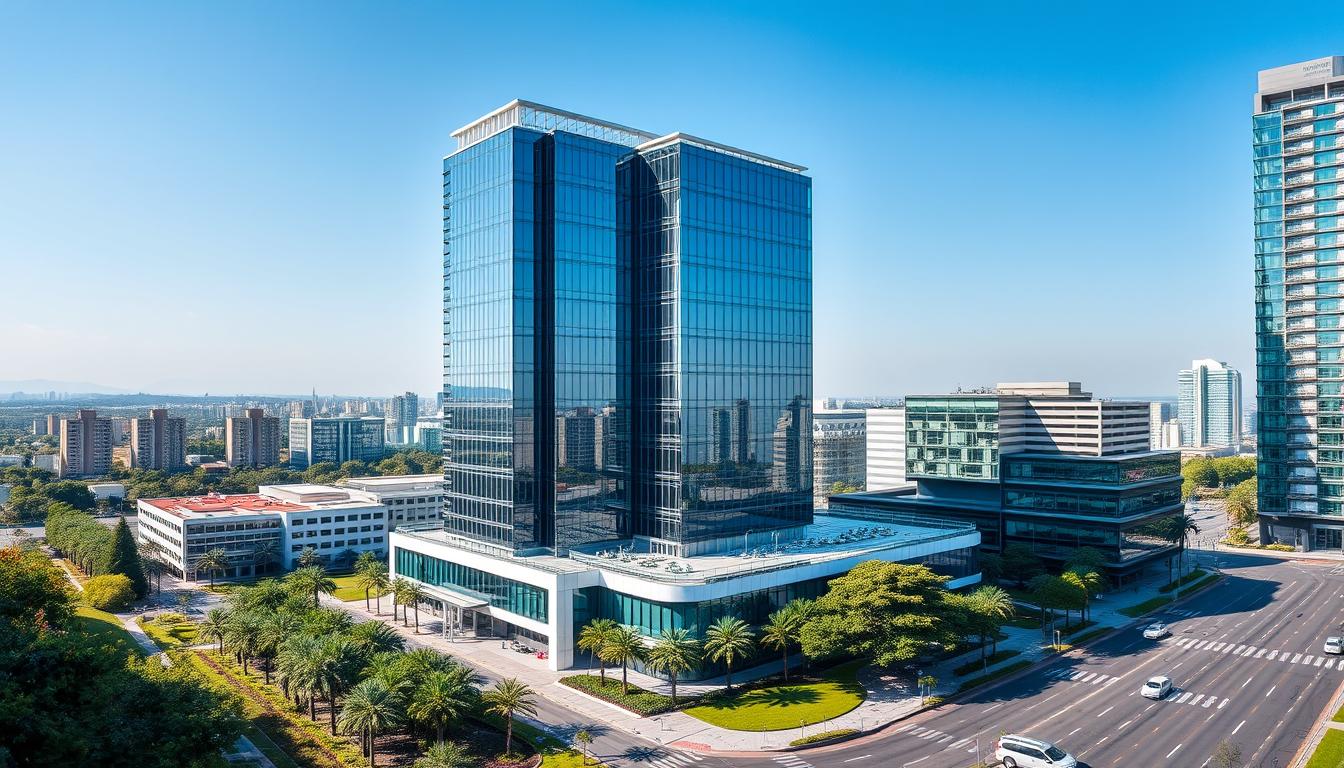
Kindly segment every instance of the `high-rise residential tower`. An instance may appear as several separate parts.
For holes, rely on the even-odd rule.
[[[58,431],[59,437],[59,476],[64,477],[96,477],[108,474],[111,469],[112,455],[112,435],[111,418],[99,417],[94,410],[80,409],[75,416],[60,419]]]
[[[841,484],[840,492],[864,491],[866,481],[867,437],[865,411],[823,411],[813,413],[813,426],[814,506],[818,509],[826,509],[828,497],[837,483]]]
[[[137,469],[175,470],[186,468],[186,420],[182,417],[169,417],[167,409],[151,409],[148,417],[137,417],[129,420],[130,467]]]
[[[370,462],[380,460],[385,454],[385,423],[383,417],[351,416],[324,416],[305,419],[289,419],[289,466],[301,469],[323,462],[342,463],[352,460]]]
[[[1238,447],[1241,442],[1242,408],[1240,372],[1221,362],[1209,359],[1192,361],[1191,368],[1179,372],[1177,416],[1181,425],[1182,447],[1205,448]]]
[[[1253,103],[1254,241],[1256,308],[1258,481],[1261,542],[1287,543],[1301,549],[1342,550],[1344,540],[1344,328],[1344,151],[1344,56],[1332,56],[1260,71]]]
[[[424,585],[436,610],[451,612],[463,630],[547,644],[552,669],[573,665],[575,631],[591,618],[612,618],[649,636],[676,627],[702,638],[706,624],[729,612],[756,623],[792,598],[818,595],[827,581],[864,558],[937,563],[957,585],[976,581],[975,529],[963,523],[936,530],[812,518],[811,181],[797,165],[681,133],[659,135],[528,102],[514,101],[453,133],[459,145],[443,162],[444,394],[445,525],[440,531],[402,530],[392,534],[392,570]],[[691,676],[717,673],[709,663]]]
[[[384,415],[386,422],[386,439],[388,443],[399,444],[408,444],[414,442],[414,428],[418,418],[419,403],[417,394],[409,391],[403,394],[394,396],[386,401],[384,408]]]
[[[226,420],[225,439],[227,464],[232,467],[248,467],[257,468],[271,466],[279,463],[281,437],[279,417],[266,416],[263,408],[246,409],[244,416],[230,417]]]

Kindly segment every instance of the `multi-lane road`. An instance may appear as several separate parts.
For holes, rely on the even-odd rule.
[[[1160,641],[1144,640],[1140,629],[1128,629],[1028,673],[859,740],[787,755],[722,757],[728,765],[810,768],[882,766],[932,768],[963,768],[975,762],[977,751],[989,758],[998,733],[1015,732],[1051,740],[1078,757],[1084,766],[1204,766],[1223,738],[1240,746],[1247,767],[1286,767],[1344,684],[1344,657],[1321,655],[1322,640],[1329,634],[1344,634],[1344,565],[1223,555],[1224,580],[1157,618],[1169,621],[1174,634]],[[1161,702],[1142,698],[1138,692],[1145,679],[1168,674],[1176,689]]]

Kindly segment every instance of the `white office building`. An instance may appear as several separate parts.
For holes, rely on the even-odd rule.
[[[1193,360],[1191,368],[1179,372],[1178,417],[1181,424],[1182,446],[1195,448],[1238,447],[1241,442],[1242,415],[1241,374],[1226,364],[1212,359]]]
[[[906,485],[906,428],[905,409],[901,407],[873,408],[865,410],[866,438],[866,491],[888,490]]]
[[[383,506],[388,510],[389,527],[394,529],[400,526],[442,526],[444,499],[444,478],[440,474],[349,478],[339,481],[339,487],[356,491]]]

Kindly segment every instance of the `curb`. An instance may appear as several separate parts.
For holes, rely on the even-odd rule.
[[[1300,768],[1306,765],[1324,737],[1331,729],[1331,722],[1332,712],[1344,705],[1344,682],[1341,682],[1332,698],[1323,711],[1318,723],[1288,764],[1292,768]]]

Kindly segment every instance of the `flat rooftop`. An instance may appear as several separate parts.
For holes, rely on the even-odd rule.
[[[139,501],[181,519],[246,516],[269,513],[291,512],[308,510],[307,506],[281,501],[258,494],[235,494],[231,495],[210,494],[203,496],[145,499]]]
[[[435,474],[421,474],[419,475],[409,475],[347,478],[339,481],[340,487],[344,487],[375,491],[396,490],[404,487],[408,489],[438,485],[442,486],[444,482],[443,476]]]

